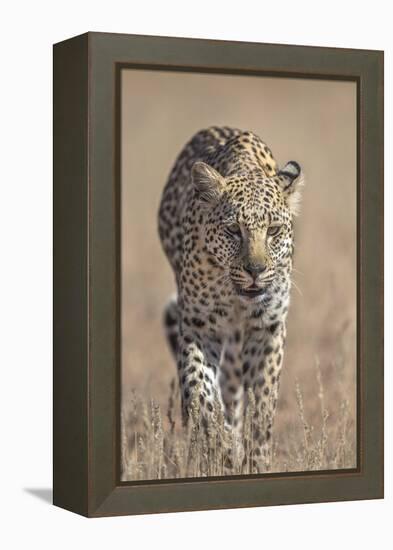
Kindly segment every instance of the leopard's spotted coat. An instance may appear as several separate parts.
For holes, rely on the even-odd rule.
[[[289,304],[293,253],[293,217],[296,213],[302,176],[299,165],[292,161],[279,170],[270,150],[255,133],[224,127],[213,127],[197,133],[179,154],[163,193],[159,213],[159,231],[163,247],[174,272],[178,294],[169,301],[165,314],[165,324],[170,345],[176,358],[182,397],[183,416],[186,420],[190,404],[196,392],[206,425],[213,410],[214,402],[218,402],[225,412],[228,427],[241,429],[242,414],[247,406],[248,388],[252,388],[256,405],[252,430],[253,435],[252,458],[255,472],[266,466],[283,359],[287,313]]]

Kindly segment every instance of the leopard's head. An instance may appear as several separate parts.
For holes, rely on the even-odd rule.
[[[289,287],[294,245],[293,238],[293,217],[297,214],[300,197],[300,187],[303,181],[303,176],[298,162],[290,161],[274,175],[269,177],[261,170],[243,171],[225,178],[216,170],[204,162],[196,162],[192,169],[192,179],[198,204],[204,213],[204,222],[201,231],[203,245],[214,263],[221,268],[223,284],[245,303],[257,303],[273,292],[277,293],[283,286]]]

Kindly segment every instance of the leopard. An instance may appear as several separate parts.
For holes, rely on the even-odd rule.
[[[287,318],[290,300],[294,251],[294,220],[299,211],[301,188],[304,182],[303,172],[297,161],[289,161],[280,169],[269,147],[256,133],[227,126],[212,126],[196,133],[179,153],[162,193],[158,215],[158,230],[163,250],[174,274],[176,293],[169,298],[163,317],[168,343],[176,362],[181,399],[182,416],[186,424],[189,417],[191,404],[197,400],[205,427],[210,424],[217,402],[225,419],[225,430],[241,430],[246,409],[252,400],[251,442],[249,452],[254,472],[267,471],[271,465],[271,447],[273,424],[277,406],[287,329]]]

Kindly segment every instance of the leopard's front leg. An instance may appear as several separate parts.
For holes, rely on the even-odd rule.
[[[202,435],[207,443],[208,457],[205,467],[210,475],[231,475],[234,465],[233,456],[233,432],[227,420],[219,382],[220,368],[221,343],[214,337],[201,334],[189,327],[182,328],[180,338],[178,361],[178,369],[182,400],[182,408],[184,424],[194,430],[194,436]],[[189,467],[194,459],[201,460],[193,456],[190,446]],[[192,421],[189,425],[190,417]]]
[[[220,349],[216,343],[211,341],[197,330],[182,323],[180,333],[177,363],[181,393],[183,419],[186,424],[190,414],[191,405],[196,402],[200,413],[200,418],[203,426],[207,427],[215,411],[223,412],[223,404],[218,382]]]
[[[248,424],[245,428],[248,433],[245,438],[246,453],[245,461],[249,461],[250,470],[258,473],[271,469],[271,438],[277,403],[279,386],[283,357],[283,347],[285,336],[285,323],[277,323],[269,327],[261,328],[253,328],[243,349],[243,380],[246,402],[245,411]]]

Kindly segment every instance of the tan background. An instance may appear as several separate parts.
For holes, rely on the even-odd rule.
[[[162,311],[167,298],[174,290],[173,276],[160,246],[156,220],[161,191],[177,154],[188,139],[199,129],[212,125],[228,125],[254,131],[268,144],[280,166],[292,159],[301,163],[307,180],[303,193],[302,210],[296,222],[296,248],[294,280],[298,289],[293,288],[288,327],[288,337],[275,433],[287,433],[296,421],[294,381],[298,379],[302,389],[306,416],[312,425],[321,426],[315,362],[320,361],[326,403],[330,414],[329,423],[334,424],[340,418],[339,403],[347,399],[351,418],[355,418],[356,372],[355,328],[356,308],[356,92],[355,83],[299,79],[252,77],[124,70],[122,74],[122,368],[123,396],[132,387],[155,399],[165,407],[170,379],[175,375],[175,367],[167,348],[161,324]]]

